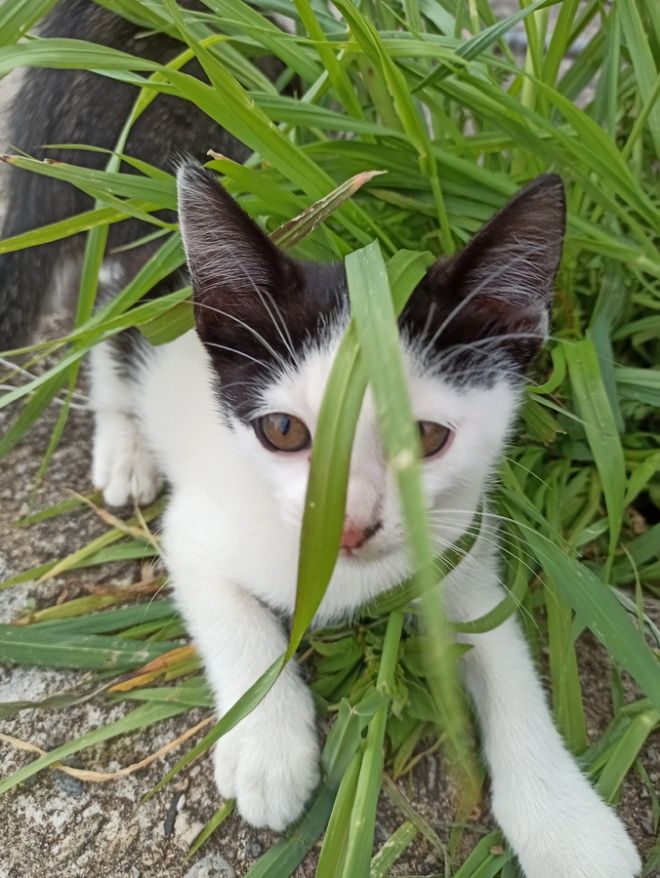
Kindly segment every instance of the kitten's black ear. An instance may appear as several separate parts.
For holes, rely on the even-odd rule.
[[[559,175],[548,174],[538,178],[522,190],[482,228],[467,246],[456,256],[451,265],[451,280],[462,295],[474,294],[482,299],[490,299],[500,302],[500,307],[546,307],[552,298],[554,280],[560,260],[565,226],[565,200],[563,184]]]
[[[449,260],[441,260],[432,267],[420,287],[422,295],[414,307],[433,308],[436,316],[433,320],[446,323],[437,340],[444,348],[450,344],[467,345],[489,338],[495,340],[504,336],[501,347],[518,368],[526,369],[542,344],[548,328],[548,316],[553,293],[555,276],[559,265],[565,228],[565,198],[561,177],[548,173],[529,184],[489,221],[461,251]],[[489,346],[482,344],[483,351],[498,352],[494,343]]]
[[[226,335],[233,344],[241,326],[251,326],[255,334],[262,323],[273,323],[269,302],[281,290],[289,292],[294,284],[295,266],[271,241],[220,185],[214,174],[195,164],[185,164],[180,167],[177,176],[180,227],[193,286],[197,330],[203,341],[208,342]]]

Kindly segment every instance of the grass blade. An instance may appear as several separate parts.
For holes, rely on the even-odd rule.
[[[423,617],[433,646],[428,657],[429,679],[432,683],[452,764],[456,766],[467,801],[474,799],[479,786],[472,756],[466,748],[466,716],[451,648],[452,641],[449,626],[433,586],[437,581],[433,563],[434,557],[427,521],[418,463],[419,441],[413,422],[401,358],[398,333],[385,265],[375,242],[348,257],[346,262],[350,298],[357,330],[374,396],[388,461],[397,482],[411,555],[420,589]]]
[[[598,357],[592,341],[584,340],[565,346],[565,356],[572,382],[574,401],[583,423],[585,432],[601,479],[602,488],[606,498],[610,530],[610,558],[612,558],[618,541],[623,518],[625,485],[625,468],[622,448],[616,426],[616,420],[611,408],[600,373]]]
[[[126,735],[187,711],[187,707],[176,704],[148,703],[137,708],[119,720],[100,727],[65,744],[32,761],[8,777],[0,781],[0,796],[54,763],[62,760],[88,747],[96,745],[121,735]]]
[[[615,660],[636,680],[642,690],[656,708],[660,710],[660,668],[654,655],[634,627],[610,588],[583,564],[567,556],[549,540],[534,530],[524,530],[523,537],[545,571],[576,613],[579,621],[589,627]]]

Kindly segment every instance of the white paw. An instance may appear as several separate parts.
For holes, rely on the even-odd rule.
[[[237,793],[236,782],[236,773],[240,754],[241,734],[242,730],[239,723],[239,727],[232,730],[220,738],[216,744],[213,755],[214,765],[214,775],[217,788],[224,799],[236,798]]]
[[[279,833],[301,816],[305,805],[319,781],[319,748],[313,724],[309,720],[309,709],[307,703],[304,710],[285,717],[280,710],[275,716],[269,711],[256,710],[257,718],[249,716],[234,729],[218,741],[214,754],[215,781],[222,798],[235,798],[240,815],[253,826],[269,828]]]
[[[513,845],[526,878],[637,878],[641,869],[640,858],[622,823],[613,810],[603,803],[590,789],[589,796],[582,794],[571,799],[570,794],[562,797],[561,812],[547,812],[547,801],[530,822],[529,815],[520,814],[511,826],[511,816],[501,821],[502,827]]]
[[[121,413],[104,413],[97,415],[93,457],[92,478],[95,487],[102,490],[105,502],[111,506],[121,506],[133,500],[140,504],[147,504],[154,500],[160,490],[162,482],[151,453],[146,447],[134,420],[128,416]]]

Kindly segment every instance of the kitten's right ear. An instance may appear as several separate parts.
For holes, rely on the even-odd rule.
[[[279,289],[286,289],[286,280],[292,269],[292,264],[221,186],[215,175],[196,164],[189,163],[181,166],[177,174],[179,218],[182,237],[193,286],[195,311],[198,332],[203,341],[210,341],[227,332],[232,336],[238,320],[251,326],[264,322],[264,299],[271,296]]]

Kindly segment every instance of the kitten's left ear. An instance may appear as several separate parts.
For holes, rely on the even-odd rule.
[[[555,174],[547,174],[538,178],[523,189],[485,225],[453,261],[452,272],[454,283],[460,283],[464,293],[471,292],[479,296],[503,300],[522,306],[547,306],[552,296],[554,281],[561,257],[566,211],[564,189],[561,178]]]
[[[413,319],[432,308],[443,329],[438,334],[439,347],[460,346],[481,350],[482,357],[504,351],[519,369],[526,369],[542,344],[548,328],[548,315],[553,293],[555,276],[560,262],[565,225],[565,198],[561,178],[553,173],[538,178],[522,190],[479,231],[463,250],[448,260],[441,260],[432,267],[411,300]],[[493,344],[474,344],[492,338]],[[503,339],[498,351],[497,339]]]

